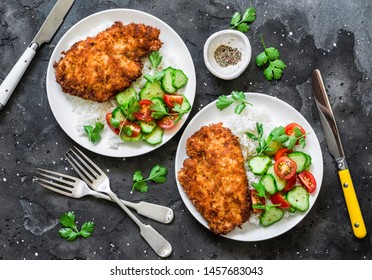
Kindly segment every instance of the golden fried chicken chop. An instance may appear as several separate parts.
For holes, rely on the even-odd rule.
[[[61,85],[63,91],[72,95],[78,96],[82,98],[99,102],[104,102],[129,86],[135,80],[140,77],[143,66],[141,59],[147,56],[153,51],[160,50],[162,43],[159,38],[160,30],[156,28],[142,24],[131,23],[124,26],[122,22],[115,22],[112,26],[101,32],[97,35],[75,43],[68,51],[62,53],[65,55],[59,61],[54,63],[56,77],[56,81]]]
[[[184,161],[183,166],[178,173],[178,179],[184,190],[194,205],[206,220],[211,231],[217,234],[225,234],[229,232],[237,226],[241,226],[249,217],[251,207],[250,194],[248,187],[248,181],[244,165],[244,160],[238,139],[229,129],[222,126],[222,123],[204,126],[187,140],[186,152],[189,157]]]

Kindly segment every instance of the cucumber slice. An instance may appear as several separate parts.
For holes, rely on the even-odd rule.
[[[191,109],[191,105],[187,99],[184,95],[182,95],[183,97],[183,102],[181,106],[182,111],[189,111]]]
[[[173,71],[172,76],[172,84],[175,88],[179,89],[183,87],[187,84],[188,80],[188,78],[181,69],[177,69]]]
[[[265,188],[266,192],[267,192],[272,195],[276,193],[277,192],[277,188],[276,183],[274,176],[270,174],[266,174],[260,179],[259,183],[261,183]]]
[[[121,133],[120,136],[123,141],[128,142],[139,142],[137,141],[141,140],[142,136],[142,133],[140,133],[135,137],[130,137],[124,133]]]
[[[162,80],[162,84],[161,84],[164,91],[169,92],[167,93],[172,93],[176,92],[177,88],[173,86],[173,72],[176,70],[171,67],[168,67],[168,68],[164,70],[164,76]]]
[[[142,138],[143,139],[148,143],[152,145],[154,145],[158,144],[162,142],[163,134],[164,134],[164,130],[160,127],[156,126],[154,130],[150,133],[148,134],[144,134]]]
[[[114,118],[118,120],[120,122],[124,121],[125,119],[125,117],[121,110],[119,106],[115,108],[112,113],[112,118]]]
[[[272,161],[270,157],[264,155],[262,156],[256,156],[252,157],[249,161],[249,166],[252,171],[255,175],[261,175],[265,174],[268,168]]]
[[[276,186],[278,191],[282,191],[285,187],[287,183],[287,181],[282,179],[278,176],[276,174],[274,170],[274,166],[273,164],[269,166],[266,173],[269,174],[270,174],[275,178]]]
[[[299,173],[305,170],[308,159],[305,153],[297,151],[294,152],[288,155],[289,158],[296,162],[297,167],[296,172],[297,173]]]
[[[280,209],[276,207],[274,207],[269,210],[270,211],[266,210],[264,211],[260,218],[260,224],[265,227],[269,226],[277,222],[283,218],[284,212]]]
[[[305,153],[304,153],[307,159],[305,167],[305,170],[308,170],[309,169],[312,162],[312,160],[311,156]]]
[[[132,88],[130,87],[116,95],[116,100],[120,106],[121,105],[122,105],[129,102],[132,98],[138,99],[136,91]]]
[[[139,94],[141,100],[147,99],[145,100],[150,100],[155,97],[163,98],[165,93],[161,86],[160,82],[156,81],[155,81],[152,83],[148,81],[147,81],[141,90]]]
[[[300,211],[304,212],[305,211],[309,208],[310,204],[309,199],[309,194],[306,189],[301,186],[297,186],[291,190],[286,194],[286,198],[289,203],[295,208]]]
[[[151,121],[147,122],[143,121],[139,121],[140,127],[141,125],[141,130],[142,132],[147,134],[152,132],[156,127],[156,121]]]

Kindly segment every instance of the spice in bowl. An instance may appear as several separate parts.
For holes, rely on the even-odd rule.
[[[214,54],[214,59],[216,60],[217,64],[221,66],[222,67],[232,66],[237,64],[241,61],[242,55],[242,54],[237,48],[233,48],[229,46],[221,44],[215,51]]]

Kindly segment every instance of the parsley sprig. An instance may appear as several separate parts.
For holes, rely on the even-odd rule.
[[[79,236],[86,238],[90,237],[93,231],[94,231],[95,223],[91,221],[87,222],[86,222],[82,225],[80,231],[75,224],[75,216],[74,212],[69,211],[71,212],[64,213],[59,219],[60,223],[64,228],[60,229],[59,231],[59,235],[63,238],[69,240],[67,241],[72,241],[74,240]]]
[[[260,155],[266,152],[272,152],[276,150],[270,146],[275,142],[281,144],[290,150],[294,148],[297,143],[303,148],[305,148],[306,144],[305,138],[306,134],[303,134],[300,129],[296,127],[293,131],[294,131],[293,135],[287,135],[284,126],[275,127],[270,133],[267,139],[264,138],[263,133],[263,124],[257,122],[256,127],[257,135],[249,132],[246,132],[247,137],[254,140],[258,142],[258,145],[256,149],[257,154]]]
[[[159,51],[154,51],[149,55],[149,59],[151,64],[153,68],[157,69],[162,60],[163,56],[162,57],[159,53]],[[164,72],[162,71],[158,72],[156,69],[154,75],[146,74],[144,76],[145,79],[152,83],[153,83],[156,81],[160,81],[164,76]]]
[[[238,103],[234,110],[235,114],[239,114],[245,109],[246,105],[254,106],[252,104],[246,101],[245,100],[245,94],[241,91],[233,91],[231,94],[231,98],[225,95],[221,95],[217,100],[216,105],[219,110],[223,110],[228,107],[234,103]]]
[[[286,67],[286,65],[283,61],[279,59],[280,53],[276,48],[272,47],[267,48],[264,41],[262,35],[261,37],[261,41],[264,48],[264,51],[257,55],[256,60],[256,65],[260,67],[265,65],[269,63],[268,67],[264,70],[264,75],[267,80],[271,81],[272,79],[279,80],[282,76],[283,71]]]
[[[84,126],[84,129],[90,141],[94,144],[98,143],[101,139],[101,132],[102,132],[104,128],[104,124],[100,123],[102,122],[97,122],[94,127],[90,125]]]
[[[236,29],[241,32],[246,32],[250,30],[250,28],[249,24],[253,23],[255,21],[256,17],[256,9],[251,7],[247,8],[243,14],[236,12],[233,15],[231,19],[230,25],[231,25],[230,29]]]
[[[152,181],[156,183],[163,183],[166,181],[168,172],[167,168],[163,166],[159,165],[155,165],[151,170],[148,178],[144,178],[141,171],[139,170],[135,171],[133,175],[133,181],[135,182],[132,187],[132,191],[136,190],[143,193],[148,191],[148,187],[147,182],[151,180]]]

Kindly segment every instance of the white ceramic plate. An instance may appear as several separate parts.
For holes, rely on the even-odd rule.
[[[125,24],[133,23],[141,23],[161,29],[160,38],[163,43],[160,52],[167,61],[172,61],[172,67],[182,69],[189,79],[188,83],[182,91],[192,105],[194,100],[196,88],[196,78],[194,65],[190,54],[185,44],[176,32],[168,25],[159,19],[149,14],[135,10],[123,9],[114,9],[100,12],[87,17],[76,24],[63,36],[55,48],[48,65],[46,82],[47,86],[47,95],[51,109],[57,121],[64,131],[77,143],[89,150],[102,155],[114,157],[128,157],[135,156],[147,153],[163,145],[173,137],[186,121],[188,114],[184,116],[177,126],[170,130],[165,131],[162,143],[156,146],[152,146],[142,141],[135,143],[128,143],[120,144],[117,150],[109,147],[108,143],[111,131],[105,129],[102,135],[102,140],[97,144],[92,144],[85,136],[81,136],[76,129],[78,118],[77,113],[67,95],[63,93],[61,87],[55,80],[55,75],[53,65],[54,62],[60,59],[62,51],[66,51],[76,42],[85,39],[89,36],[94,36],[109,27],[116,21],[121,21]]]
[[[285,125],[294,122],[299,123],[309,134],[306,138],[307,145],[303,151],[311,155],[312,159],[312,164],[310,170],[313,174],[317,182],[317,188],[315,192],[310,195],[310,208],[304,213],[297,212],[294,216],[284,218],[280,221],[268,227],[257,226],[248,222],[244,223],[241,229],[237,228],[223,237],[241,241],[257,241],[269,239],[285,233],[299,223],[306,215],[314,204],[318,196],[322,182],[323,172],[323,162],[322,155],[319,143],[314,131],[310,125],[300,113],[288,104],[276,98],[264,94],[254,93],[246,93],[246,99],[259,111],[264,110],[274,123],[274,126]],[[187,139],[190,137],[204,125],[208,125],[213,123],[224,122],[233,114],[233,105],[222,111],[217,109],[215,101],[205,107],[190,121],[181,138],[177,149],[175,165],[176,177],[178,171],[183,167],[183,162],[187,157],[185,148]],[[196,209],[184,191],[178,180],[177,181],[178,189],[182,199],[186,206],[194,217],[203,225],[208,228],[207,222]],[[250,110],[248,106],[245,110]]]

